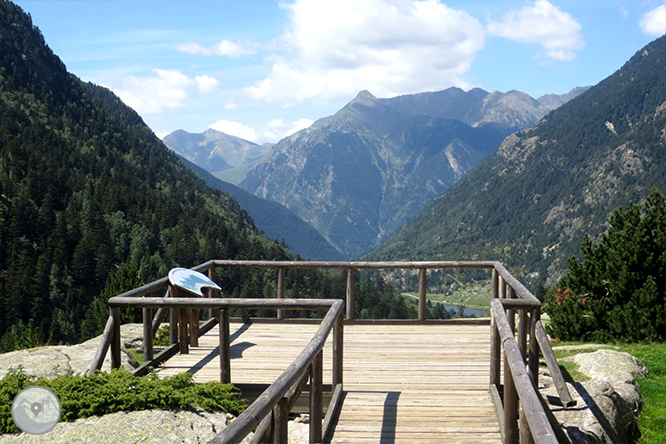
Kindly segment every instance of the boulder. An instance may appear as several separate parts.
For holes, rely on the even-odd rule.
[[[638,415],[643,403],[635,378],[647,376],[647,369],[641,361],[627,353],[605,349],[590,353],[582,353],[563,359],[572,361],[579,365],[578,370],[592,379],[567,385],[573,399],[577,401],[576,406],[567,408],[560,407],[555,400],[559,399],[551,378],[544,370],[540,376],[540,390],[545,399],[551,402],[550,408],[574,444],[611,444],[632,442],[638,435]]]
[[[145,411],[119,412],[102,416],[80,419],[70,423],[60,423],[51,431],[43,435],[16,434],[0,436],[0,444],[84,444],[92,443],[101,444],[166,443],[182,444],[207,443],[212,439],[233,419],[233,415],[222,413],[150,410]]]
[[[89,370],[102,336],[98,336],[83,343],[69,346],[64,345],[52,346],[47,346],[7,353],[0,355],[0,378],[4,377],[11,368],[17,368],[21,366],[26,374],[33,377],[43,377],[52,378],[62,374],[80,374],[85,373]],[[123,351],[121,355],[121,362],[125,369],[129,371],[135,370],[127,349],[141,344],[143,333],[142,324],[127,324],[121,326],[121,338],[123,342]],[[110,371],[110,352],[107,353],[102,369],[104,371]]]

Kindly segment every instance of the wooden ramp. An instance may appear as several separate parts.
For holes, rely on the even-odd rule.
[[[346,393],[341,410],[335,421],[334,432],[327,443],[501,443],[497,418],[489,393],[489,345],[490,329],[488,325],[430,325],[392,325],[346,325],[344,333],[344,388]],[[318,325],[310,324],[274,323],[231,324],[232,383],[272,383],[309,342]],[[160,373],[165,376],[182,372],[192,372],[196,382],[219,380],[218,334],[215,329],[200,339],[200,347],[192,348],[189,355],[177,355],[166,362]],[[331,346],[327,343],[324,353],[324,384],[331,384]]]

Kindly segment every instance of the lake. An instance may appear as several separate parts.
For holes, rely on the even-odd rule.
[[[474,316],[481,317],[485,317],[489,316],[489,311],[487,310],[478,309],[465,307],[464,310],[464,316],[467,317]],[[457,305],[448,305],[444,304],[445,309],[448,311],[453,310],[455,314],[459,311]],[[430,303],[433,304],[435,303]]]

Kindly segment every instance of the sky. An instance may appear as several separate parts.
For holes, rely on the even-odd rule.
[[[17,0],[17,4],[32,16],[33,24],[40,29],[48,45],[77,77],[110,88],[128,105],[134,108],[160,138],[178,129],[198,134],[212,128],[258,143],[274,142],[338,111],[364,89],[381,98],[457,87],[468,90],[477,86],[489,92],[519,90],[535,98],[548,93],[564,94],[577,86],[594,85],[620,68],[630,57],[648,43],[666,33],[666,0],[248,0]]]

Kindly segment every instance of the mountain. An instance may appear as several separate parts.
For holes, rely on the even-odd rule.
[[[535,99],[525,93],[513,90],[506,93],[498,92],[489,93],[479,88],[475,88],[467,92],[453,86],[447,90],[400,96],[389,99],[382,99],[383,102],[409,116],[424,115],[458,120],[470,126],[476,127],[491,126],[503,131],[507,135],[516,131],[528,128],[552,109],[546,104],[564,103],[584,91],[584,89],[576,89],[565,95],[549,95],[550,101],[544,99],[545,103]]]
[[[547,94],[542,96],[537,99],[538,102],[550,110],[553,110],[576,97],[589,89],[592,86],[585,86],[583,87],[577,87],[573,89],[568,93],[562,95],[552,94]]]
[[[360,92],[356,98],[334,115],[321,119],[310,127],[280,141],[271,154],[251,170],[238,186],[261,197],[282,203],[315,228],[334,246],[348,257],[358,257],[392,234],[421,210],[426,203],[443,192],[461,178],[487,155],[495,150],[509,133],[529,127],[548,112],[547,108],[526,94],[515,91],[488,93],[478,88],[466,92],[456,87],[444,91],[378,99],[367,91]]]
[[[284,206],[276,202],[260,198],[232,184],[220,180],[204,169],[182,158],[184,163],[201,177],[209,187],[219,189],[231,195],[251,216],[256,226],[266,234],[270,239],[283,240],[292,252],[306,259],[313,260],[332,261],[345,260],[344,256],[324,239],[318,231],[305,222]]]
[[[208,130],[202,133],[189,133],[183,130],[177,130],[166,136],[163,140],[168,147],[187,160],[212,173],[221,172],[253,163],[270,151],[272,145],[258,145],[249,141],[212,129]]]
[[[531,284],[555,284],[567,269],[567,258],[580,253],[580,246],[586,232],[596,239],[606,229],[609,216],[616,208],[641,201],[655,188],[666,192],[666,122],[666,37],[661,37],[639,51],[619,70],[581,95],[551,112],[532,128],[509,136],[498,150],[442,195],[426,206],[423,211],[383,245],[368,255],[367,259],[391,259],[450,260],[469,259],[500,260],[520,270]]]
[[[149,281],[165,275],[174,266],[189,267],[212,258],[286,260],[294,258],[284,246],[260,234],[249,216],[229,194],[210,188],[158,139],[133,110],[125,105],[108,89],[84,82],[68,72],[62,62],[50,49],[28,15],[10,1],[0,1],[0,350],[48,340],[53,343],[77,341],[95,334],[95,313],[90,309],[114,271],[137,269],[125,284],[132,284],[139,280]],[[263,294],[264,284],[261,279],[226,274],[219,279],[222,286],[241,285],[243,294]]]

